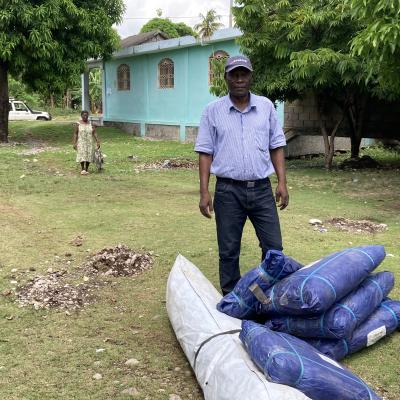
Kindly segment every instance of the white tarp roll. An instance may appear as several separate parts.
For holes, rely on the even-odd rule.
[[[262,372],[257,368],[248,355],[238,337],[238,333],[232,334],[227,333],[214,337],[204,344],[198,353],[195,364],[196,352],[205,341],[215,335],[234,330],[241,330],[241,320],[236,319],[219,312],[216,308],[216,304],[220,301],[221,295],[205,277],[196,266],[179,254],[170,273],[167,286],[166,303],[168,315],[178,340],[195,373],[197,379],[202,389],[206,400],[311,400],[297,390],[288,386],[268,382]]]

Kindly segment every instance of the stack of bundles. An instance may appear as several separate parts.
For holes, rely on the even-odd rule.
[[[243,321],[240,337],[252,359],[264,373],[267,379],[273,382],[287,385],[296,388],[314,400],[340,399],[345,400],[378,400],[379,398],[362,380],[334,361],[320,353],[309,344],[288,334],[275,332],[252,321]]]
[[[396,329],[400,329],[400,301],[394,301],[387,299],[359,326],[354,330],[351,336],[341,339],[304,339],[310,344],[324,354],[336,360],[339,360],[350,354],[354,353],[364,348],[372,345],[385,336],[393,333]]]
[[[248,272],[242,277],[236,285],[233,291],[225,296],[216,306],[219,311],[235,318],[244,319],[252,319],[257,317],[256,310],[261,307],[260,301],[268,301],[264,294],[268,289],[272,287],[275,283],[303,267],[304,266],[290,257],[286,256],[280,251],[270,250],[261,264]]]
[[[375,399],[379,398],[364,383],[334,361],[372,344],[400,327],[400,301],[392,301],[386,297],[394,285],[394,275],[390,272],[371,273],[385,258],[385,247],[376,245],[350,248],[330,255],[312,264],[296,270],[270,287],[259,285],[259,290],[254,290],[253,281],[244,281],[245,275],[237,285],[251,312],[236,312],[233,310],[244,310],[236,290],[232,295],[225,296],[218,305],[219,310],[236,318],[257,319],[268,319],[264,326],[251,321],[243,321],[241,338],[254,362],[262,369],[269,380],[295,387],[314,399]]]
[[[333,305],[330,309],[321,315],[309,317],[287,316],[280,316],[274,317],[267,321],[267,326],[274,330],[288,333],[296,336],[308,338],[322,338],[339,339],[350,337],[356,327],[366,320],[373,311],[378,307],[394,286],[394,275],[390,272],[380,272],[369,276],[362,282],[358,288]]]
[[[270,304],[261,304],[262,311],[282,314],[272,317],[266,324],[270,329],[291,334],[305,339],[323,353],[337,360],[375,343],[380,339],[396,330],[399,326],[400,310],[400,302],[385,299],[394,285],[394,276],[390,271],[367,275],[383,260],[385,254],[382,246],[366,246],[346,250],[329,256],[313,264],[310,268],[306,267],[275,285],[270,291],[269,296],[271,300]],[[341,299],[332,305],[332,298]]]
[[[270,301],[266,304],[260,304],[257,311],[261,314],[268,315],[272,314],[305,316],[322,314],[326,311],[337,301],[359,286],[362,281],[378,266],[385,256],[384,246],[364,246],[346,249],[332,254],[292,274],[288,277],[274,285],[266,294]]]

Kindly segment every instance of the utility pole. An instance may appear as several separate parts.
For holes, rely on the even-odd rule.
[[[229,16],[229,26],[231,29],[232,25],[232,14],[233,0],[230,0]]]

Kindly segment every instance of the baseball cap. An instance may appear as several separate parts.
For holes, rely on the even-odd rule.
[[[248,69],[249,71],[253,71],[253,69],[250,61],[246,56],[242,55],[238,55],[236,56],[231,57],[226,61],[225,68],[225,72],[227,73],[239,67],[242,67]]]

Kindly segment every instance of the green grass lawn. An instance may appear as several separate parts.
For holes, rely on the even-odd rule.
[[[198,175],[196,170],[141,170],[138,165],[174,158],[196,159],[192,145],[139,139],[110,128],[98,128],[103,151],[107,156],[104,172],[81,178],[72,147],[72,122],[11,123],[9,140],[14,144],[0,147],[0,293],[10,289],[15,278],[19,285],[51,268],[73,271],[89,256],[105,247],[123,243],[134,249],[152,250],[157,255],[154,268],[135,278],[113,278],[114,284],[104,286],[97,292],[97,301],[80,312],[40,311],[18,307],[11,296],[0,296],[0,398],[5,400],[68,399],[124,399],[123,390],[134,386],[139,392],[138,399],[168,399],[173,392],[183,399],[202,399],[201,392],[170,326],[165,307],[165,286],[169,271],[177,254],[181,253],[197,265],[214,284],[218,285],[218,258],[214,220],[207,220],[198,212]],[[394,271],[397,279],[391,298],[400,298],[399,248],[400,228],[400,165],[398,153],[372,148],[364,152],[377,158],[387,168],[361,171],[324,170],[322,158],[288,162],[288,178],[291,200],[288,209],[280,213],[285,252],[305,264],[337,250],[354,245],[383,244],[390,255],[378,269]],[[396,333],[343,362],[388,400],[400,399],[399,360],[400,334]],[[329,232],[314,231],[308,222],[310,218],[329,219],[333,217],[368,220],[388,224],[387,232],[373,234],[343,233],[326,224]],[[252,226],[247,224],[244,233],[241,262],[243,272],[258,264],[260,253]],[[85,239],[82,247],[69,244],[79,234]],[[124,364],[131,357],[140,361],[133,369]],[[44,151],[32,154],[32,148],[46,146]],[[72,253],[72,264],[67,264],[66,253]],[[95,372],[103,375],[101,380],[92,379]]]

